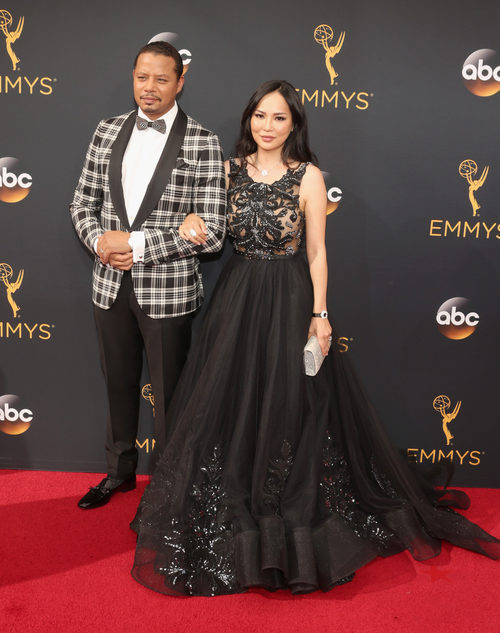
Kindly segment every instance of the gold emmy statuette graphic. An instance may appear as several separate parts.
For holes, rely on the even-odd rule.
[[[469,198],[473,211],[473,216],[476,216],[477,210],[481,208],[474,195],[475,191],[482,187],[487,177],[489,170],[489,166],[485,167],[480,178],[474,180],[472,177],[478,172],[478,167],[475,161],[470,159],[466,159],[459,165],[459,172],[462,177],[467,180],[469,187]]]
[[[314,38],[316,42],[322,45],[325,51],[325,62],[330,78],[330,85],[333,85],[338,74],[333,67],[332,60],[340,51],[344,42],[345,36],[345,31],[341,32],[336,45],[331,46],[329,45],[334,35],[333,30],[329,25],[323,24],[316,27],[314,31]]]
[[[445,395],[438,395],[433,402],[433,408],[442,415],[442,428],[447,440],[447,447],[454,437],[449,430],[448,424],[457,417],[458,414],[461,407],[461,401],[458,401],[454,409],[450,414],[445,412],[450,408],[451,404],[450,398]]]
[[[153,416],[155,415],[154,402],[154,395],[153,393],[151,384],[147,384],[143,386],[142,391],[142,396],[145,400],[149,401],[153,408]]]
[[[12,309],[14,319],[16,317],[20,309],[14,300],[12,296],[20,287],[23,280],[24,272],[23,268],[19,273],[17,279],[14,283],[10,283],[9,280],[13,275],[13,269],[8,263],[0,263],[0,280],[2,280],[6,287],[6,292],[8,301]]]
[[[22,32],[24,24],[24,17],[21,17],[18,22],[17,28],[15,30],[9,31],[9,27],[13,24],[13,19],[11,14],[6,10],[1,9],[0,12],[0,27],[6,39],[6,50],[12,62],[12,69],[15,71],[20,60],[16,55],[12,49],[12,45],[20,36]]]

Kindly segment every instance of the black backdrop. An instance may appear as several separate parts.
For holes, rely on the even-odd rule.
[[[53,0],[35,4],[27,0],[2,5],[0,21],[0,103],[2,107],[0,217],[0,467],[103,471],[105,401],[90,300],[91,258],[75,236],[67,211],[91,134],[100,119],[132,109],[131,64],[137,49],[158,33],[169,32],[190,63],[180,103],[183,109],[218,134],[228,155],[232,150],[241,112],[251,92],[266,78],[286,78],[297,87],[308,112],[312,142],[337,209],[328,217],[329,307],[340,330],[335,352],[350,354],[394,442],[424,465],[450,458],[456,466],[455,482],[466,485],[500,486],[498,435],[498,297],[500,218],[499,93],[479,97],[477,85],[495,93],[500,85],[496,79],[465,83],[461,73],[465,60],[473,53],[487,48],[492,72],[500,65],[498,34],[500,10],[496,0],[471,2],[320,1],[277,3],[191,0],[185,3],[158,0],[70,3]],[[338,76],[332,87],[327,68],[319,25],[328,25],[334,33],[325,43],[334,47],[343,31],[346,38],[332,62]],[[143,398],[140,435],[141,468],[145,470],[149,452],[152,404]],[[203,263],[207,299],[228,251]],[[439,327],[435,316],[450,298],[440,322],[454,317],[455,326]],[[465,328],[459,324],[465,316],[476,325]],[[7,41],[17,29],[19,37],[8,48]],[[11,174],[24,186],[14,187]],[[454,437],[447,444],[446,427]],[[480,206],[473,216],[474,198]]]

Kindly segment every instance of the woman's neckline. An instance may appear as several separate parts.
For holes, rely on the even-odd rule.
[[[299,163],[299,165],[295,168],[288,167],[284,173],[278,178],[271,182],[267,182],[258,180],[256,180],[249,175],[247,166],[249,162],[245,161],[243,166],[247,177],[250,180],[255,184],[261,184],[270,186],[274,185],[278,183],[282,180],[291,172],[295,172],[300,168],[303,163]]]

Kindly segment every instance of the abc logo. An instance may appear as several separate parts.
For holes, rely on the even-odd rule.
[[[481,49],[471,54],[465,61],[462,71],[462,75],[466,88],[472,93],[478,96],[485,97],[491,96],[500,91],[500,58],[496,51],[489,49]]]
[[[440,332],[449,339],[458,340],[464,339],[473,334],[479,322],[479,313],[469,310],[469,300],[462,297],[455,297],[442,304],[437,313],[436,320]]]
[[[30,410],[21,406],[19,397],[12,394],[8,394],[0,397],[0,431],[8,435],[20,435],[30,428],[33,418],[33,412]]]
[[[149,40],[148,44],[154,42],[163,41],[168,43],[175,47],[178,51],[182,59],[183,63],[183,75],[185,75],[189,69],[190,64],[192,59],[192,55],[190,51],[186,48],[182,46],[182,41],[180,37],[177,33],[171,32],[163,32],[154,36]]]
[[[333,213],[338,207],[342,198],[343,192],[339,187],[335,186],[328,186],[329,172],[322,171],[322,174],[325,180],[327,191],[327,215]]]
[[[327,190],[327,215],[331,214],[336,210],[339,205],[342,198],[342,190],[338,187],[332,187]]]
[[[0,159],[0,200],[9,203],[15,203],[20,201],[27,197],[30,192],[32,184],[32,178],[30,174],[21,171],[19,167],[19,160],[12,157],[4,157]]]

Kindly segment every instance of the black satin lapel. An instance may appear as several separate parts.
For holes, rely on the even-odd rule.
[[[124,226],[128,228],[129,222],[127,215],[123,192],[122,181],[122,165],[123,157],[131,135],[135,121],[136,116],[136,112],[132,112],[130,116],[125,121],[113,144],[109,164],[109,174],[108,174],[110,193],[114,209]]]
[[[158,202],[168,183],[172,171],[174,167],[184,139],[187,125],[187,117],[183,111],[179,109],[176,117],[174,121],[166,144],[158,163],[132,227],[132,230],[137,230],[156,207]]]

